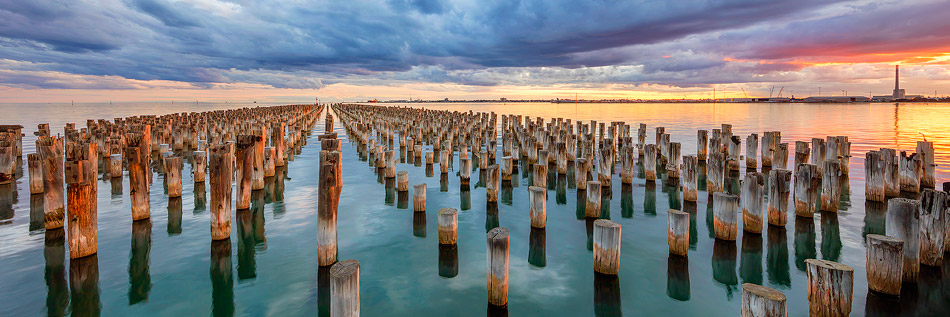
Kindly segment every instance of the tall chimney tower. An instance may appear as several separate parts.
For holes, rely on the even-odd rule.
[[[905,92],[904,90],[899,88],[899,65],[895,65],[895,89],[894,89],[892,97],[895,99],[904,99],[905,97]]]

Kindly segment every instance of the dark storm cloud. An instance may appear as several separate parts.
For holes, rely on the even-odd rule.
[[[837,15],[819,16],[836,1],[815,0],[647,1],[456,1],[422,0],[325,1],[308,2],[197,0],[109,0],[100,2],[0,0],[0,59],[42,63],[35,69],[85,75],[112,75],[131,79],[184,81],[198,84],[245,82],[284,88],[319,88],[334,82],[385,79],[475,85],[546,82],[541,76],[529,76],[518,68],[552,67],[580,71],[562,72],[564,82],[592,82],[657,83],[686,86],[756,77],[751,75],[797,70],[784,59],[837,52],[843,54],[898,49],[899,45],[879,43],[919,32],[936,36],[913,40],[932,46],[947,42],[946,27],[929,29],[927,25],[948,25],[939,12],[950,10],[946,1],[930,3],[855,5]],[[753,65],[732,65],[724,57],[777,60]],[[605,66],[639,66],[623,68],[623,74],[584,69]],[[698,79],[693,76],[715,74],[711,78]]]

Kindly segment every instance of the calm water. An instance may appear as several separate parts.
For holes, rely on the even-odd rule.
[[[409,171],[410,183],[427,183],[429,211],[413,215],[407,195],[398,194],[347,141],[341,124],[335,125],[343,140],[343,183],[338,222],[339,258],[361,261],[362,312],[366,315],[485,315],[487,307],[485,284],[486,230],[499,225],[511,231],[509,312],[514,315],[587,315],[622,312],[632,316],[681,312],[693,315],[736,316],[740,307],[741,283],[758,283],[786,293],[790,315],[807,315],[804,259],[821,258],[846,263],[855,269],[853,315],[884,313],[897,309],[909,314],[938,313],[950,309],[950,263],[940,268],[922,267],[921,283],[907,286],[900,301],[867,296],[863,235],[884,232],[884,205],[864,203],[863,155],[866,150],[886,146],[910,151],[923,136],[936,143],[938,184],[950,177],[950,135],[941,119],[950,118],[950,106],[937,104],[801,104],[663,104],[575,105],[535,104],[424,104],[425,108],[484,111],[607,122],[647,123],[650,141],[656,126],[664,126],[674,142],[683,142],[683,155],[695,153],[695,130],[718,128],[720,123],[733,123],[735,136],[781,129],[783,142],[846,134],[853,141],[849,189],[839,214],[819,214],[813,219],[791,218],[785,228],[770,227],[761,236],[740,234],[735,243],[712,240],[712,216],[704,193],[696,204],[682,204],[680,192],[659,182],[650,186],[638,177],[632,186],[621,186],[618,173],[601,213],[623,226],[621,271],[617,280],[594,277],[590,235],[592,222],[583,219],[571,173],[561,177],[550,175],[547,230],[530,229],[526,191],[532,176],[522,165],[510,187],[504,186],[499,204],[489,205],[475,171],[471,190],[461,190],[457,177],[458,157],[445,182],[421,164],[404,160],[396,169]],[[1,316],[76,313],[100,310],[102,314],[173,315],[311,315],[325,312],[326,291],[317,286],[326,272],[317,269],[316,252],[317,142],[310,142],[264,191],[255,193],[252,209],[233,213],[231,244],[210,243],[209,212],[198,202],[210,195],[195,188],[188,172],[183,175],[184,197],[169,201],[157,173],[151,189],[152,219],[145,223],[131,223],[127,176],[119,182],[99,182],[99,251],[95,257],[70,262],[60,236],[42,229],[42,200],[30,196],[26,176],[0,191],[0,298],[8,299],[0,308]],[[227,108],[239,105],[180,104],[99,105],[0,105],[0,121],[25,125],[24,153],[32,153],[36,123],[49,122],[55,134],[68,121],[84,127],[85,119]],[[669,258],[666,243],[666,210],[673,207],[693,213],[689,259]],[[456,250],[438,247],[436,211],[442,207],[459,208],[459,241]],[[69,285],[71,274],[98,274],[98,285]],[[323,119],[313,129],[322,134]]]

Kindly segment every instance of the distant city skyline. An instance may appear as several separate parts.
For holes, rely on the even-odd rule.
[[[694,99],[717,98],[769,97],[770,90],[799,98],[818,95],[882,96],[902,88],[907,95],[950,96],[950,18],[950,2],[941,0],[773,1],[628,1],[617,3],[533,0],[516,2],[413,0],[267,2],[214,0],[117,0],[98,3],[0,0],[0,63],[0,103],[37,102],[106,102],[155,101],[252,102],[266,103],[410,99],[556,99]],[[900,88],[894,86],[895,65],[900,65]]]

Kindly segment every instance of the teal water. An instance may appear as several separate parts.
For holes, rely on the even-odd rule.
[[[949,136],[940,119],[950,117],[945,105],[856,104],[852,105],[690,104],[579,105],[527,104],[425,104],[429,108],[527,114],[535,116],[649,124],[649,141],[657,125],[665,126],[675,142],[683,142],[683,154],[695,153],[695,130],[718,128],[720,123],[733,123],[735,135],[781,129],[784,143],[831,135],[850,135],[852,146],[850,188],[839,213],[821,213],[813,219],[791,217],[786,228],[770,227],[760,236],[741,233],[735,243],[712,240],[712,219],[705,191],[696,204],[684,204],[677,189],[659,181],[651,186],[638,177],[632,186],[622,186],[616,173],[610,195],[604,197],[602,215],[622,225],[621,271],[617,280],[594,275],[590,236],[592,222],[583,219],[571,171],[565,176],[549,175],[547,230],[531,230],[527,209],[527,188],[533,175],[522,165],[510,187],[503,185],[499,204],[488,204],[476,170],[469,190],[459,187],[457,153],[452,171],[444,178],[421,163],[401,160],[396,169],[410,172],[410,184],[427,183],[428,211],[413,214],[408,194],[396,193],[394,184],[380,177],[347,139],[341,124],[334,125],[343,142],[343,184],[338,221],[339,258],[361,261],[361,308],[364,315],[486,315],[486,231],[496,225],[510,229],[510,280],[508,313],[513,315],[568,316],[603,314],[651,315],[674,312],[692,315],[735,316],[739,310],[742,282],[772,286],[787,296],[790,316],[807,315],[804,260],[811,257],[842,262],[855,268],[853,315],[891,314],[898,311],[910,316],[950,311],[950,262],[939,268],[922,267],[921,283],[906,286],[900,300],[867,295],[864,235],[883,232],[885,205],[864,202],[863,155],[865,150],[886,145],[912,151],[921,133],[936,144],[939,183],[947,180]],[[211,243],[208,212],[200,202],[210,194],[194,186],[188,172],[183,174],[184,194],[180,200],[168,200],[157,172],[151,189],[152,219],[142,224],[131,222],[127,176],[116,182],[101,180],[99,187],[99,253],[94,257],[70,261],[58,232],[45,232],[34,210],[43,202],[30,196],[26,176],[0,191],[0,298],[9,299],[0,309],[0,316],[75,314],[134,315],[323,315],[326,311],[325,270],[318,269],[316,258],[317,141],[311,140],[263,191],[254,193],[252,209],[233,213],[231,243]],[[130,105],[120,114],[107,105],[86,105],[82,112],[65,105],[0,105],[0,121],[25,125],[24,153],[31,153],[35,123],[50,122],[54,132],[62,130],[62,122],[75,122],[81,126],[90,118],[227,108],[235,105],[138,105]],[[686,259],[668,256],[666,241],[666,212],[670,207],[692,213],[690,255]],[[444,206],[459,209],[459,242],[455,250],[438,246],[436,211]],[[98,283],[70,283],[72,277],[98,275]],[[311,138],[324,131],[321,117]],[[737,190],[741,176],[729,179]]]

